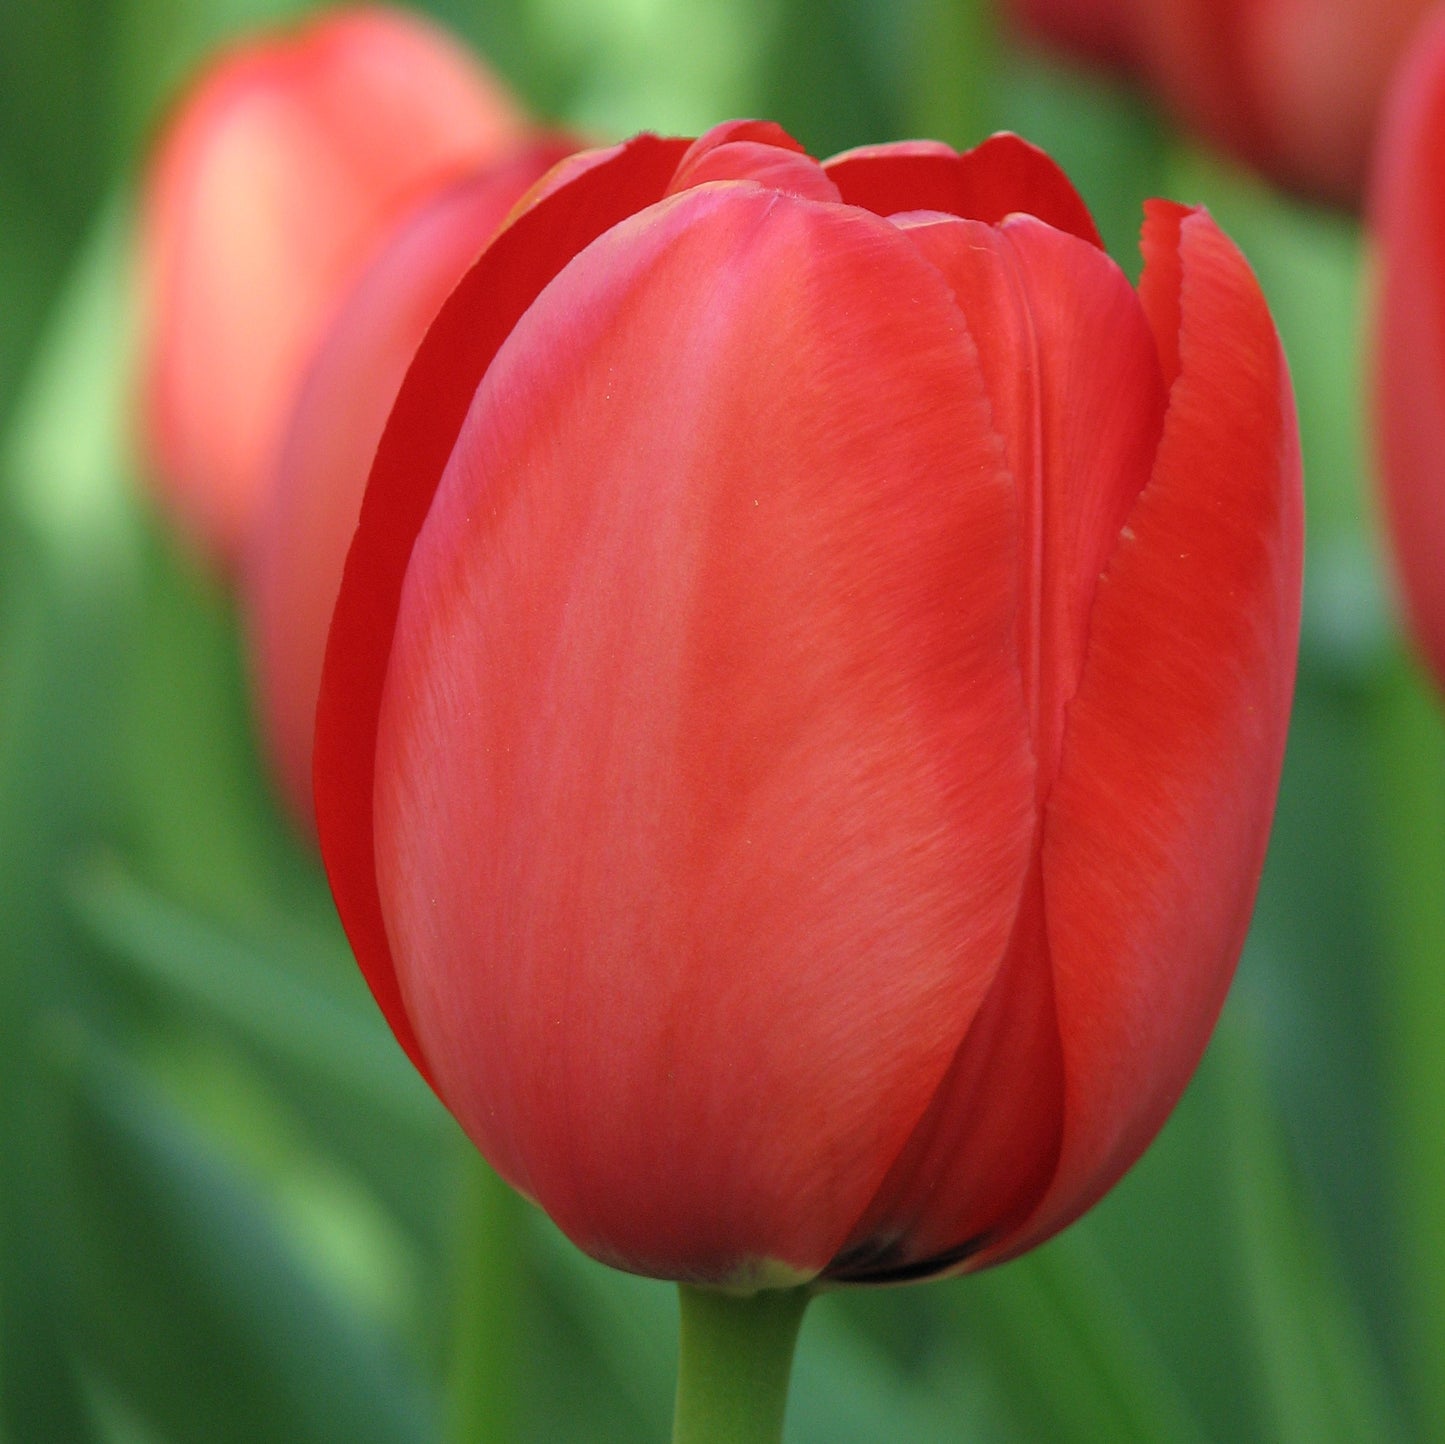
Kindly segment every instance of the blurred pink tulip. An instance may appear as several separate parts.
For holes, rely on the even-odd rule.
[[[1061,46],[1132,73],[1158,92],[1179,120],[1281,183],[1323,199],[1354,206],[1360,199],[1379,107],[1393,67],[1431,0],[1166,0],[1012,0],[1012,9],[1028,29]]]
[[[1377,247],[1378,290],[1374,324],[1374,375],[1378,446],[1385,515],[1406,617],[1417,643],[1441,685],[1445,689],[1445,443],[1445,14],[1444,10],[1420,36],[1393,89],[1380,136],[1368,214]]]
[[[265,495],[300,377],[340,300],[398,218],[434,189],[510,151],[528,134],[527,118],[499,83],[433,26],[399,11],[367,8],[330,13],[294,31],[247,41],[218,58],[180,101],[160,138],[144,189],[140,264],[144,299],[143,440],[163,498],[206,552],[225,567],[235,566]]]

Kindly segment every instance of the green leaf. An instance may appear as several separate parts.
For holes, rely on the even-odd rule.
[[[1445,729],[1438,696],[1417,665],[1398,657],[1372,702],[1368,742],[1376,789],[1369,838],[1386,905],[1385,950],[1380,974],[1383,992],[1388,1157],[1397,1180],[1402,1288],[1399,1315],[1422,1438],[1442,1437],[1445,1426],[1445,1130],[1445,1076],[1440,1050],[1445,1031]]]
[[[1236,1213],[1237,1263],[1253,1332],[1251,1358],[1260,1372],[1272,1439],[1284,1444],[1382,1444],[1405,1438],[1393,1411],[1382,1369],[1326,1243],[1295,1182],[1264,1083],[1257,1046],[1237,1007],[1219,1030],[1233,1123],[1228,1173]]]
[[[291,1251],[260,1194],[182,1121],[131,1065],[75,1026],[58,1038],[54,1054],[69,1091],[70,1114],[61,1145],[71,1174],[74,1322],[113,1388],[175,1444],[228,1444],[275,1438],[301,1444],[401,1444],[430,1437],[430,1410],[422,1390],[383,1342],[319,1287],[303,1259]]]
[[[1155,1444],[1159,1441],[1196,1444],[1207,1436],[1104,1261],[1077,1230],[1010,1264],[948,1284],[966,1348],[987,1357],[1006,1403],[1025,1426],[1024,1437],[1064,1441]]]
[[[334,956],[336,984],[329,988],[299,969],[279,966],[268,953],[154,894],[112,866],[85,873],[74,888],[79,914],[94,938],[150,985],[196,1009],[269,1056],[342,1093],[382,1129],[397,1128],[435,1142],[451,1133],[446,1117],[399,1048],[365,991],[349,959]],[[344,978],[348,997],[339,996]]]
[[[62,1280],[53,1090],[34,1058],[35,1023],[83,987],[77,948],[60,903],[59,877],[76,847],[109,819],[113,797],[115,720],[108,708],[127,635],[127,540],[111,443],[117,415],[116,376],[109,371],[120,326],[103,281],[114,249],[114,229],[102,226],[101,238],[82,260],[32,366],[10,430],[0,444],[0,686],[0,918],[0,1158],[6,1175],[0,1193],[0,1411],[15,1438],[87,1440],[95,1436],[73,1350],[55,1310]]]
[[[991,1406],[981,1394],[979,1371],[952,1349],[946,1364],[952,1380],[940,1380],[937,1368],[929,1373],[903,1368],[855,1325],[863,1299],[849,1290],[820,1297],[805,1320],[795,1363],[786,1437],[793,1444],[870,1444],[876,1440],[896,1438],[915,1444],[944,1444],[960,1437],[960,1420],[968,1420],[966,1435],[971,1441],[984,1439],[983,1421]],[[912,1290],[912,1301],[922,1312],[925,1300]]]

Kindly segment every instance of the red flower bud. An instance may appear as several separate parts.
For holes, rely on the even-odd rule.
[[[312,827],[312,736],[327,632],[369,468],[408,364],[443,301],[525,191],[554,164],[576,149],[576,143],[563,137],[541,137],[448,187],[406,219],[352,290],[330,327],[301,387],[282,443],[277,473],[258,515],[243,581],[243,602],[253,654],[256,695],[267,742],[285,798],[305,826]]]
[[[646,137],[563,164],[454,291],[413,361],[378,450],[331,630],[318,715],[315,800],[322,850],[357,958],[399,1040],[492,1163],[595,1257],[638,1272],[741,1286],[802,1279],[893,1281],[999,1261],[1048,1237],[1099,1198],[1141,1152],[1181,1093],[1213,1026],[1246,932],[1279,775],[1294,670],[1302,551],[1299,452],[1288,374],[1262,294],[1242,258],[1204,212],[1151,204],[1138,294],[1101,249],[1084,207],[1052,161],[1009,135],[960,156],[937,144],[883,145],[817,164],[774,126],[739,122],[691,143]]]
[[[1405,613],[1415,638],[1441,686],[1445,688],[1445,470],[1440,459],[1445,448],[1445,193],[1440,182],[1445,171],[1445,17],[1443,13],[1421,34],[1393,88],[1377,151],[1369,216],[1377,251],[1377,289],[1374,326],[1374,381],[1377,434],[1384,507]]]
[[[264,497],[299,378],[340,298],[398,218],[434,188],[510,150],[526,133],[525,117],[500,85],[435,28],[404,12],[364,9],[331,13],[291,33],[246,43],[214,63],[179,105],[161,137],[143,200],[141,261],[147,331],[143,364],[145,446],[165,498],[205,549],[225,565],[235,564]]]
[[[1180,120],[1271,177],[1319,198],[1354,205],[1359,201],[1380,106],[1392,69],[1431,0],[1134,0],[1012,0],[1016,15],[1040,36],[1134,74],[1158,92]]]

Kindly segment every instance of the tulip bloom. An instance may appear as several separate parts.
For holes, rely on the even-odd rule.
[[[262,727],[283,793],[297,818],[312,826],[312,736],[327,633],[370,464],[409,362],[441,304],[526,189],[577,146],[563,137],[541,137],[446,189],[410,215],[346,298],[307,374],[286,432],[276,476],[256,527],[241,586]]]
[[[1369,216],[1377,251],[1377,291],[1374,330],[1375,407],[1384,508],[1406,616],[1420,648],[1441,686],[1445,688],[1445,472],[1440,461],[1445,441],[1445,199],[1440,190],[1445,165],[1445,18],[1443,14],[1421,35],[1394,88],[1379,142]]]
[[[1179,120],[1268,175],[1312,196],[1352,205],[1359,201],[1380,106],[1393,68],[1431,0],[1183,0],[1014,0],[1013,9],[1024,24],[1043,38],[1138,76],[1161,96]]]
[[[163,497],[209,554],[234,566],[267,490],[283,428],[303,371],[338,302],[397,220],[430,191],[510,151],[528,133],[524,115],[502,88],[441,33],[416,17],[380,8],[329,13],[292,32],[242,44],[215,63],[180,103],[161,137],[143,197],[141,263],[147,333],[142,364],[145,442]]]
[[[315,798],[322,851],[358,961],[400,1042],[495,1167],[596,1258],[633,1271],[743,1289],[811,1280],[896,1281],[997,1262],[1042,1241],[1090,1206],[1138,1156],[1180,1095],[1220,1009],[1250,918],[1279,774],[1294,670],[1302,557],[1299,453],[1288,371],[1251,271],[1205,212],[1151,203],[1138,293],[1100,247],[1088,212],[1051,160],[1010,135],[961,155],[931,143],[876,146],[817,163],[773,125],[736,122],[692,143],[647,137],[563,163],[452,293],[409,370],[376,458],[332,625],[318,717]]]

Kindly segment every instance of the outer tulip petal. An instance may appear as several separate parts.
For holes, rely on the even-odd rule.
[[[1048,932],[1065,1075],[1064,1143],[1054,1181],[1027,1225],[984,1261],[1021,1252],[1086,1210],[1136,1159],[1168,1114],[1204,1049],[1243,943],[1262,863],[1283,753],[1297,641],[1301,571],[1300,464],[1288,372],[1262,296],[1243,259],[1205,213],[1178,219],[1163,211],[1145,227],[1149,265],[1175,234],[1180,248],[1180,360],[1154,473],[1133,510],[1096,599],[1082,681],[1069,710],[1061,768],[1046,812],[1042,858]]]
[[[380,889],[410,1014],[443,1098],[495,1163],[594,1255],[635,1270],[738,1284],[817,1273],[842,1244],[931,1097],[1000,963],[1026,867],[1034,787],[1016,659],[1016,512],[968,335],[942,281],[895,229],[866,215],[738,185],[690,191],[615,229],[581,254],[535,302],[489,369],[411,560],[379,727],[376,806]]]
[[[911,142],[854,149],[836,156],[823,165],[845,202],[884,215],[931,210],[994,224],[1013,213],[1026,213],[1102,248],[1102,241],[1087,208],[1061,168],[1045,153],[1012,133],[999,133],[962,155],[936,144]]]
[[[1445,688],[1445,470],[1440,461],[1445,448],[1445,196],[1440,183],[1445,144],[1445,20],[1443,16],[1427,30],[1397,85],[1381,138],[1370,213],[1380,262],[1375,327],[1375,397],[1385,510],[1406,613],[1413,633],[1441,686]]]
[[[283,789],[295,815],[312,827],[312,746],[317,698],[329,624],[370,465],[407,366],[441,304],[509,211],[519,193],[575,148],[563,138],[539,142],[453,186],[410,216],[351,294],[312,366],[292,416],[273,492],[256,533],[244,581],[259,706],[266,724],[263,730]]]
[[[1165,397],[1154,340],[1133,287],[1105,252],[1022,215],[995,229],[977,222],[938,220],[908,227],[906,234],[946,277],[977,341],[993,412],[1019,496],[1021,547],[1019,642],[1037,771],[1037,806],[1043,809],[1058,770],[1066,707],[1077,690],[1099,576],[1115,550],[1123,521],[1149,477],[1163,420]],[[896,1279],[950,1267],[1021,1220],[1050,1180],[1059,1153],[1062,1087],[1042,878],[1036,871],[1023,901],[1007,960],[928,1115],[891,1171],[848,1256],[829,1270],[840,1277]]]
[[[589,240],[660,196],[687,144],[643,136],[597,159],[565,189],[545,195],[501,233],[449,298],[416,354],[380,443],[334,613],[317,709],[314,778],[317,831],[337,907],[363,974],[399,1041],[424,1076],[430,1077],[400,995],[376,887],[372,800],[375,772],[375,730],[400,591],[412,547],[482,374],[512,327],[541,289]]]

